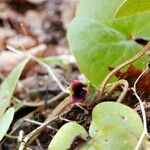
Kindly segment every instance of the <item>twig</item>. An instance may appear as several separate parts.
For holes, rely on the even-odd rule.
[[[22,101],[15,97],[13,97],[14,100],[19,103],[23,104],[24,106],[33,107],[39,107],[44,105],[46,103],[44,101],[38,102],[34,103],[36,102],[28,102]],[[47,101],[47,105],[48,105],[56,101],[57,101],[62,98],[66,96],[66,93],[62,92],[61,93],[52,98]]]
[[[77,122],[75,121],[74,121],[64,118],[61,116],[59,116],[59,119],[64,121],[67,122]]]
[[[51,114],[52,115],[47,118],[49,119],[45,119],[47,120],[40,126],[27,135],[26,136],[21,143],[20,148],[19,146],[19,150],[25,150],[25,148],[26,148],[29,141],[30,140],[32,140],[30,139],[38,135],[39,135],[39,134],[50,122],[54,120],[58,117],[59,117],[60,113],[61,115],[65,109],[66,108],[71,105],[71,103],[70,98],[67,98],[59,104],[54,110]]]
[[[40,139],[36,139],[36,142],[39,148],[39,150],[44,150],[39,140]]]
[[[139,80],[143,75],[146,71],[147,73],[147,70],[150,68],[146,67],[148,68],[142,73],[141,74],[137,79],[134,84],[133,91],[139,102],[141,108],[143,123],[143,128],[144,128],[142,133],[140,137],[136,146],[135,150],[138,150],[139,149],[142,142],[144,138],[145,134],[148,134],[147,129],[147,125],[146,114],[144,106],[141,99],[140,98],[136,91],[136,86]]]
[[[150,48],[150,42],[148,42],[148,44],[144,47],[145,48],[133,57],[123,63],[119,65],[109,73],[103,81],[101,85],[99,86],[99,90],[96,92],[93,103],[92,104],[98,103],[101,99],[101,97],[107,83],[114,74],[118,71],[131,63],[135,61],[145,54]]]
[[[26,121],[34,124],[37,125],[41,126],[43,123],[33,120],[29,119],[23,119]],[[52,129],[56,131],[59,131],[57,129],[49,125],[45,126],[50,129]]]
[[[13,140],[17,140],[18,138],[19,137],[15,136],[12,135],[7,134],[4,136]]]
[[[44,67],[48,70],[49,75],[51,75],[54,80],[62,91],[65,93],[69,93],[69,90],[65,89],[58,79],[57,78],[52,69],[50,66],[44,63],[39,59],[38,59],[32,55],[30,54],[29,54],[19,51],[16,49],[8,45],[7,44],[7,48],[11,51],[17,54],[23,54],[28,57],[35,61]]]
[[[129,86],[128,82],[127,81],[122,79],[123,80],[120,80],[114,83],[110,88],[107,95],[109,97],[114,91],[118,86],[123,85],[124,85],[123,90],[117,101],[117,102],[121,102],[124,98],[128,90]]]

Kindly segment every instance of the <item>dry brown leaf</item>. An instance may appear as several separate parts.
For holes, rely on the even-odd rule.
[[[36,42],[32,37],[28,36],[24,36],[20,35],[20,36],[13,37],[8,39],[7,41],[7,45],[9,45],[15,48],[19,48],[28,49],[33,47],[36,46],[37,43]]]
[[[122,73],[121,71],[117,71],[115,74],[115,76],[119,79],[123,79],[127,80],[131,88],[132,86],[133,88],[134,83],[139,76],[142,72],[143,71],[137,68],[132,64],[131,64],[127,70],[126,72]],[[110,71],[114,69],[115,68],[110,67],[108,68]]]
[[[136,87],[137,85],[137,91],[141,93],[143,97],[144,96],[150,97],[150,67],[141,77],[138,81]]]
[[[34,56],[39,57],[43,56],[43,54],[46,49],[47,48],[45,44],[40,44],[42,45],[38,45],[38,46],[31,49],[30,49],[23,54],[18,54],[20,55],[16,54],[12,53],[13,52],[5,51],[0,53],[0,72],[3,74],[8,74],[19,62],[23,60],[26,56],[25,54],[26,54],[29,54]],[[27,66],[26,71],[30,68],[33,67],[33,63],[30,62]]]

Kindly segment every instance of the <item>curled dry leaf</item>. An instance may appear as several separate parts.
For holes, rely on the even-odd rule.
[[[138,89],[136,90],[142,94],[142,96],[150,97],[150,68],[148,68],[146,72],[142,75],[138,81],[136,86],[138,86],[136,88]]]
[[[0,72],[4,74],[8,74],[19,62],[23,60],[26,56],[25,54],[33,55],[34,56],[38,57],[42,57],[45,50],[46,50],[46,45],[44,44],[40,44],[42,45],[38,45],[38,46],[31,49],[30,49],[24,53],[22,54],[15,54],[11,52],[5,51],[0,54]],[[33,68],[33,63],[29,62],[29,63],[26,68],[25,70],[27,71],[30,67],[30,70],[32,66]]]
[[[143,71],[137,68],[132,64],[131,64],[127,70],[127,71],[123,73],[120,71],[116,72],[115,75],[118,79],[123,79],[127,80],[130,86],[130,87],[134,87],[133,86],[135,82],[142,72]],[[150,97],[150,68],[148,68],[146,72],[142,75],[137,83],[136,87],[137,91],[138,92],[139,92],[142,97],[145,96],[143,97],[147,96],[145,97]],[[109,70],[113,70],[113,68],[109,67]]]
[[[36,42],[32,37],[28,36],[17,36],[14,38],[15,37],[10,38],[7,40],[7,44],[15,48],[16,48],[20,47],[24,49],[28,49],[33,47],[36,46]]]
[[[126,72],[117,71],[115,74],[116,77],[120,80],[120,79],[124,79],[128,81],[130,87],[133,87],[134,83],[139,76],[142,72],[143,71],[137,68],[132,64],[131,64],[127,70]],[[110,71],[114,69],[115,68],[110,67],[108,68]]]

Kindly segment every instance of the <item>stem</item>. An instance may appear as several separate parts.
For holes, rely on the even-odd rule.
[[[54,73],[51,67],[43,62],[39,59],[30,54],[19,51],[16,49],[8,45],[7,44],[7,48],[11,51],[17,54],[23,54],[28,57],[30,58],[42,66],[46,68],[50,76],[51,74],[52,77],[59,87],[64,93],[68,93],[69,95],[69,93],[68,89],[65,89],[59,80]]]
[[[116,88],[122,85],[124,86],[123,89],[123,90],[117,101],[118,102],[120,102],[121,103],[125,96],[128,90],[129,86],[128,82],[127,81],[122,79],[123,80],[120,80],[114,83],[110,88],[108,92],[107,97],[110,97]]]

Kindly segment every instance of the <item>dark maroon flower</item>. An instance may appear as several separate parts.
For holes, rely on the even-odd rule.
[[[75,103],[82,103],[85,99],[86,101],[88,90],[88,84],[87,83],[83,83],[83,82],[76,80],[74,80],[71,82],[70,89],[72,97],[72,102]]]

